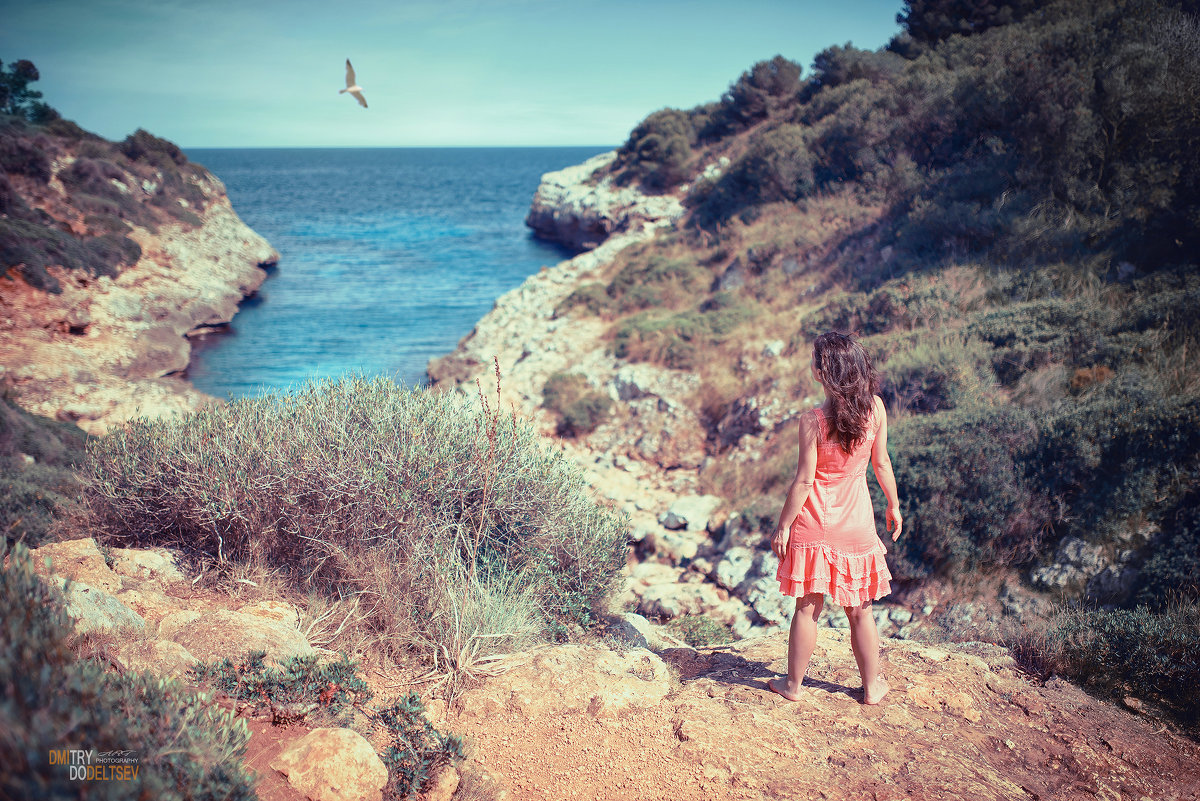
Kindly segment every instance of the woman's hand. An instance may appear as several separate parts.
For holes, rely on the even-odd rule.
[[[782,529],[776,529],[771,541],[772,550],[781,561],[786,555],[789,536],[789,531]]]
[[[892,531],[892,540],[896,541],[900,535],[902,528],[902,517],[898,509],[894,507],[888,507],[886,511],[886,520],[887,530]]]

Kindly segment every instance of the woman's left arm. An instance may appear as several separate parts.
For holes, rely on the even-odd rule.
[[[816,469],[818,424],[817,415],[810,413],[802,416],[799,425],[799,455],[797,471],[788,491],[772,541],[772,549],[778,558],[783,559],[786,554],[792,524],[802,509],[811,489]]]

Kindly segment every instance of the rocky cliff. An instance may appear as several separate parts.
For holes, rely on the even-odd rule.
[[[24,145],[24,161],[8,162],[3,188],[8,212],[0,221],[0,245],[6,260],[0,284],[0,375],[23,407],[42,416],[72,421],[90,433],[102,433],[110,425],[140,415],[154,416],[190,410],[212,401],[180,377],[189,364],[192,337],[219,329],[233,318],[241,299],[256,292],[279,255],[238,217],[219,178],[186,160],[176,147],[141,132],[119,146],[79,133],[83,138],[8,129],[6,145]],[[97,244],[116,242],[129,263],[109,257]]]

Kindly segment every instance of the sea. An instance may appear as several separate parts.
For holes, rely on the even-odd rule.
[[[228,331],[197,342],[186,376],[197,389],[225,400],[289,390],[309,379],[358,374],[387,376],[407,386],[425,385],[428,360],[451,352],[501,295],[519,285],[526,277],[573,255],[558,246],[533,238],[524,221],[541,176],[613,148],[600,146],[539,148],[246,149],[188,149],[188,158],[206,167],[224,182],[236,213],[278,251],[281,259],[256,295],[243,302]]]

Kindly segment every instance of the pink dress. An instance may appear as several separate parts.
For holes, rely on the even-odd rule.
[[[837,442],[826,438],[826,422],[822,410],[818,408],[819,426],[815,478],[802,509],[792,524],[786,556],[781,560],[776,576],[783,594],[797,597],[812,593],[828,593],[836,604],[853,607],[889,594],[891,576],[885,561],[886,548],[878,536],[866,477],[877,424],[873,417],[870,423],[873,432],[848,455]]]

